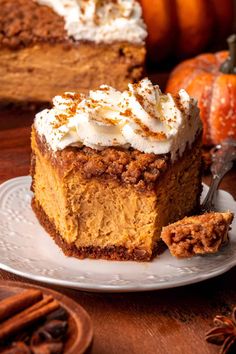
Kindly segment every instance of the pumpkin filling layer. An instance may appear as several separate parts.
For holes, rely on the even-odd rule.
[[[98,257],[116,259],[127,259],[148,260],[152,258],[161,246],[160,242],[160,233],[163,226],[175,221],[192,212],[198,207],[201,188],[200,167],[201,162],[200,139],[194,144],[193,149],[187,149],[182,158],[173,164],[168,160],[166,171],[161,173],[156,184],[149,189],[141,190],[132,184],[122,182],[111,176],[106,176],[86,178],[82,172],[71,164],[66,166],[66,151],[64,155],[65,163],[62,169],[63,160],[58,159],[56,163],[47,149],[42,150],[40,145],[35,141],[35,132],[32,136],[33,166],[32,170],[34,197],[33,206],[41,222],[60,245],[67,254],[79,257]],[[73,154],[82,155],[78,148],[73,148]]]

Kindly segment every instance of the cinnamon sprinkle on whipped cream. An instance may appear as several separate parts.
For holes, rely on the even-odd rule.
[[[129,84],[127,90],[122,92],[103,84],[97,91],[90,91],[88,96],[72,93],[66,93],[53,99],[53,108],[44,110],[36,115],[34,124],[39,135],[44,136],[51,149],[55,151],[63,149],[68,146],[86,146],[99,150],[109,147],[133,148],[146,153],[163,154],[170,153],[173,160],[182,155],[187,144],[191,145],[194,141],[196,136],[202,129],[197,102],[187,94],[185,90],[180,90],[176,98],[169,94],[162,94],[158,86],[153,84],[146,78],[135,84]]]
[[[34,0],[39,4],[48,6],[54,10],[54,12],[63,17],[65,22],[65,29],[69,37],[71,37],[75,40],[85,40],[92,41],[96,43],[102,43],[100,42],[110,43],[114,41],[127,41],[133,43],[143,43],[147,35],[146,27],[142,19],[142,10],[140,4],[135,0],[50,0]]]

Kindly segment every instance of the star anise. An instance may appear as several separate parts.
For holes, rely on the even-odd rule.
[[[211,343],[218,345],[222,345],[221,346],[220,354],[235,353],[236,351],[236,306],[233,310],[232,316],[231,318],[224,316],[216,316],[213,321],[214,325],[214,328],[213,328],[206,333],[206,340]]]

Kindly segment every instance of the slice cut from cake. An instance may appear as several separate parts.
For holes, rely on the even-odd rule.
[[[233,219],[233,214],[230,212],[212,212],[196,216],[186,217],[174,223],[167,226],[162,229],[161,237],[168,247],[173,256],[181,258],[186,258],[201,254],[209,254],[218,252],[222,245],[228,241],[228,231]]]
[[[54,98],[52,109],[37,113],[32,130],[32,187],[34,194],[32,206],[40,222],[66,254],[82,258],[86,257],[125,260],[150,260],[163,245],[160,236],[162,227],[191,213],[198,207],[201,190],[201,126],[198,109],[195,101],[183,90],[175,97],[162,94],[157,86],[153,86],[147,78],[136,84],[130,84],[128,90],[121,92],[103,84],[98,91],[92,91],[86,96],[70,92]]]
[[[146,29],[141,17],[141,6],[134,0],[101,1],[89,0],[73,0],[67,1],[59,0],[0,0],[0,101],[39,101],[48,102],[56,95],[61,94],[68,90],[78,90],[85,93],[90,89],[97,88],[105,82],[121,90],[125,89],[128,83],[138,81],[142,76],[145,57],[145,45]]]

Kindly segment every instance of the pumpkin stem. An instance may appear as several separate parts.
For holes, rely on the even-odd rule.
[[[228,38],[227,40],[229,48],[229,56],[226,60],[221,66],[220,69],[221,72],[227,74],[236,74],[236,34],[234,34],[229,37]]]

